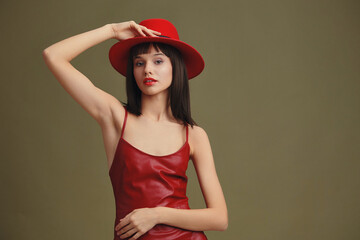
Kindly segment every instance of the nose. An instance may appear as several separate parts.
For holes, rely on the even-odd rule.
[[[144,70],[145,76],[148,76],[152,74],[152,68],[151,63],[146,63]]]

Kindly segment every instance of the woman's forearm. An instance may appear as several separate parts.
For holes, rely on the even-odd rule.
[[[155,207],[158,214],[158,223],[163,224],[169,225],[189,230],[198,231],[209,231],[207,230],[223,231],[227,229],[228,223],[228,218],[226,210],[216,209],[212,208],[198,209],[180,209],[165,207]]]
[[[44,55],[55,58],[70,61],[84,51],[91,47],[114,37],[114,33],[112,29],[112,24],[106,24],[106,25],[68,38],[54,44],[50,46],[44,50]]]

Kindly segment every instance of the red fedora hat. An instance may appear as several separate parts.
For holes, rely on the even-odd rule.
[[[200,53],[196,49],[184,42],[179,40],[179,36],[177,31],[175,27],[172,23],[167,20],[163,19],[148,19],[139,23],[139,25],[142,25],[150,29],[160,32],[162,35],[155,37],[145,36],[147,37],[137,37],[131,38],[118,42],[111,47],[109,53],[109,59],[113,67],[122,75],[126,76],[128,59],[130,50],[132,46],[146,42],[155,42],[164,43],[172,46],[178,49],[181,53],[185,62],[189,79],[193,78],[200,74],[204,68],[204,61]]]

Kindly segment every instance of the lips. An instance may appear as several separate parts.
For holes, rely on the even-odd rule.
[[[145,78],[143,82],[145,85],[152,85],[156,83],[158,81],[152,78]]]

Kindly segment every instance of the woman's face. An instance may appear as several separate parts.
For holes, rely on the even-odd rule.
[[[168,92],[168,88],[171,84],[172,80],[172,66],[170,58],[160,51],[158,51],[151,45],[149,49],[148,53],[138,55],[134,57],[133,64],[133,73],[137,84],[143,94],[150,95],[154,95],[163,92]]]

